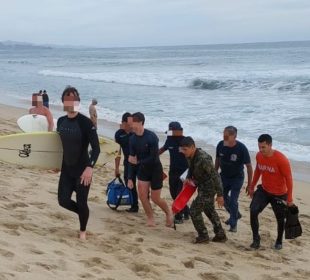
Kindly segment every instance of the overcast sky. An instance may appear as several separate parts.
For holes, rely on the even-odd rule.
[[[252,42],[310,40],[310,0],[0,0],[0,41],[10,40],[37,43],[80,45],[103,47],[177,45]]]

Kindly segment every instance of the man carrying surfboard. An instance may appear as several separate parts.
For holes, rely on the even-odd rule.
[[[189,161],[189,169],[187,177],[187,180],[193,182],[197,188],[198,194],[190,206],[190,215],[194,226],[198,234],[193,243],[201,243],[209,241],[209,235],[203,219],[202,212],[204,212],[212,223],[215,234],[215,237],[211,240],[214,242],[225,242],[227,239],[224,229],[222,227],[220,219],[215,209],[215,202],[214,198],[217,194],[216,200],[220,208],[224,205],[223,192],[221,181],[218,174],[213,165],[212,157],[200,148],[196,148],[194,140],[190,137],[184,137],[180,144],[181,151]]]
[[[32,96],[32,105],[33,107],[29,109],[29,114],[33,114],[42,115],[46,117],[48,124],[48,131],[53,131],[54,123],[52,114],[48,108],[44,106],[43,105],[43,100],[42,95],[41,95],[38,93],[34,93]]]
[[[86,228],[89,216],[89,210],[87,202],[93,172],[93,168],[98,158],[100,151],[99,141],[96,129],[90,119],[78,112],[80,100],[79,94],[76,88],[72,87],[67,87],[64,91],[61,99],[64,105],[64,111],[67,111],[67,115],[59,118],[57,124],[57,130],[61,138],[63,149],[63,159],[58,189],[58,203],[63,207],[78,214],[80,225],[80,239],[86,239]],[[73,192],[76,192],[76,202],[71,199]],[[89,143],[93,151],[89,156],[88,149]]]

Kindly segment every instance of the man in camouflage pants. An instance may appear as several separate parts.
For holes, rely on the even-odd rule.
[[[192,181],[197,188],[198,194],[192,203],[190,209],[190,215],[194,226],[198,234],[194,242],[195,243],[209,242],[209,237],[208,232],[203,219],[202,212],[204,212],[213,225],[215,236],[212,240],[214,242],[225,242],[227,239],[224,229],[222,227],[221,222],[217,213],[215,210],[215,201],[214,199],[216,193],[217,197],[216,199],[220,208],[224,205],[222,184],[218,174],[215,169],[213,164],[212,157],[200,148],[196,148],[194,140],[190,137],[185,137],[180,144],[181,151],[189,161],[189,169],[187,177],[187,180]]]

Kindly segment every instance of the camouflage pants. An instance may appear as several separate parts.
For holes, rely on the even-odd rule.
[[[198,195],[194,200],[191,205],[190,210],[190,215],[194,226],[199,235],[207,235],[208,237],[208,232],[203,219],[202,212],[204,212],[213,225],[214,232],[217,236],[218,235],[224,234],[224,231],[222,227],[220,219],[216,211],[215,210],[214,196],[207,195],[203,195],[199,193],[198,194]]]

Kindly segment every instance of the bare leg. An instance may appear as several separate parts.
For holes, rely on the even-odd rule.
[[[152,227],[156,225],[155,224],[153,213],[153,212],[149,199],[149,194],[150,182],[148,181],[140,181],[139,179],[138,184],[138,188],[139,198],[141,202],[144,209],[145,213],[147,217],[147,225]]]
[[[167,203],[164,199],[160,197],[161,193],[161,189],[157,190],[152,190],[151,193],[151,198],[153,202],[157,205],[165,212],[166,216],[166,225],[167,227],[171,227],[173,224],[173,216],[169,208]]]
[[[86,240],[86,231],[80,231],[80,236],[78,237],[82,240]]]

